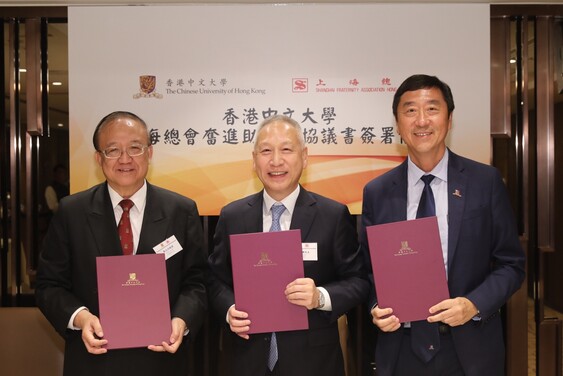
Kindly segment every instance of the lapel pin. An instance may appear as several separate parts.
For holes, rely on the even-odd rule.
[[[453,195],[460,198],[462,197],[461,193],[458,189],[454,189],[456,190],[453,193]]]

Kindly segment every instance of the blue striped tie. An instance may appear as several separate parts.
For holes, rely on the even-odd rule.
[[[271,207],[272,217],[272,222],[269,232],[277,231],[281,231],[280,220],[281,215],[286,209],[283,204],[275,204]],[[278,352],[276,334],[274,331],[271,336],[269,356],[268,357],[268,367],[271,372],[274,368],[278,359]]]

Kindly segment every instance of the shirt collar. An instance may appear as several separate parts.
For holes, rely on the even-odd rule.
[[[146,203],[147,189],[147,184],[145,180],[141,188],[130,197],[128,198],[134,203],[134,207],[140,212],[143,212]],[[109,184],[107,186],[112,204],[112,208],[115,209],[123,199]]]
[[[431,174],[443,181],[447,183],[447,169],[449,158],[449,150],[446,148],[444,155],[438,163],[428,174]],[[412,161],[410,157],[408,157],[408,177],[409,185],[413,185],[417,184],[421,177],[427,173],[422,170],[417,166]]]
[[[298,184],[297,188],[293,192],[287,196],[281,201],[277,201],[270,197],[264,188],[263,193],[263,202],[264,200],[263,211],[265,214],[269,213],[272,206],[277,202],[282,203],[285,207],[289,214],[292,215],[298,197],[300,192],[300,185]]]

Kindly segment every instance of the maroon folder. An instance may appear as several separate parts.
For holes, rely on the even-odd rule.
[[[290,230],[288,231],[254,233],[230,235],[232,265],[235,301],[236,309],[248,313],[251,321],[249,334],[255,333],[274,332],[308,329],[307,308],[289,303],[284,293],[286,286],[297,278],[304,278],[304,272],[300,230]]]
[[[164,341],[168,342],[172,331],[168,292],[167,278],[164,254],[97,257],[98,294],[101,325],[104,333],[104,338],[108,340],[107,349],[143,347],[150,345],[160,345]]]
[[[371,261],[379,308],[393,308],[393,314],[399,318],[401,322],[424,320],[430,315],[428,310],[432,306],[449,297],[448,289],[438,225],[436,216],[418,219],[371,226],[366,228],[371,257]]]

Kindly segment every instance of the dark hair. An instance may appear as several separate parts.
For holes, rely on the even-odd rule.
[[[408,91],[414,91],[422,89],[438,88],[441,92],[447,105],[448,112],[448,116],[452,113],[455,107],[452,93],[449,86],[435,76],[431,76],[422,74],[413,75],[404,80],[395,93],[392,106],[394,118],[397,119],[397,111],[400,100],[403,94]]]
[[[135,114],[127,111],[115,111],[103,117],[97,125],[95,130],[93,134],[93,143],[95,150],[99,151],[99,134],[104,126],[108,124],[117,119],[123,118],[128,119],[139,122],[143,126],[147,132],[147,139],[148,137],[148,129],[147,125],[144,120]]]

